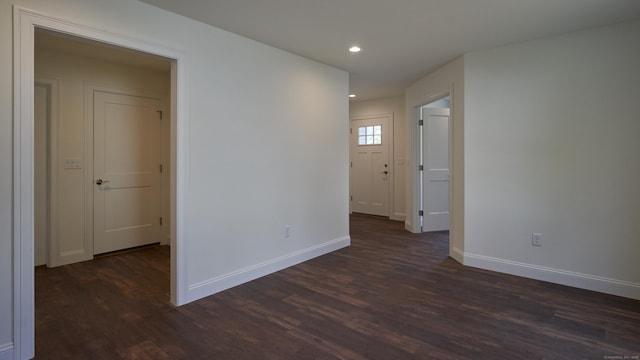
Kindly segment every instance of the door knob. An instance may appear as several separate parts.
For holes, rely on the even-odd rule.
[[[95,183],[98,185],[102,185],[103,183],[107,183],[111,181],[107,180],[104,180],[99,178],[100,179],[97,179]]]

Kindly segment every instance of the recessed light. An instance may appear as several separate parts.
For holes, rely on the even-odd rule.
[[[354,98],[357,96],[354,94],[349,94],[349,96],[348,94],[349,98]]]
[[[350,49],[349,47],[349,51],[353,53],[357,53],[361,51],[361,48],[357,46],[352,46]]]

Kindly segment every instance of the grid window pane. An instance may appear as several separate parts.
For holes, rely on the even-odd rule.
[[[358,145],[382,145],[382,125],[375,125],[373,126],[364,126],[358,128]]]

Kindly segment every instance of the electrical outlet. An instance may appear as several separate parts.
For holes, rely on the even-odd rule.
[[[285,238],[289,238],[291,235],[291,226],[289,225],[285,225],[285,231],[284,236]]]
[[[542,246],[543,242],[542,241],[542,234],[540,233],[532,233],[532,245],[535,246]]]

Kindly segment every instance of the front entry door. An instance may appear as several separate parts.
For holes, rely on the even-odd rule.
[[[432,231],[449,230],[449,210],[450,206],[449,201],[449,132],[450,110],[446,108],[436,108],[422,107],[423,132],[422,136],[423,142],[423,197],[422,201],[423,207],[423,219],[422,228],[424,232]]]
[[[94,91],[94,254],[99,254],[159,242],[160,238],[160,165],[161,155],[160,142],[161,100],[99,91]]]
[[[391,168],[389,162],[389,138],[388,129],[389,117],[385,116],[364,119],[352,120],[351,125],[351,210],[355,212],[384,216],[389,216],[389,200]]]

